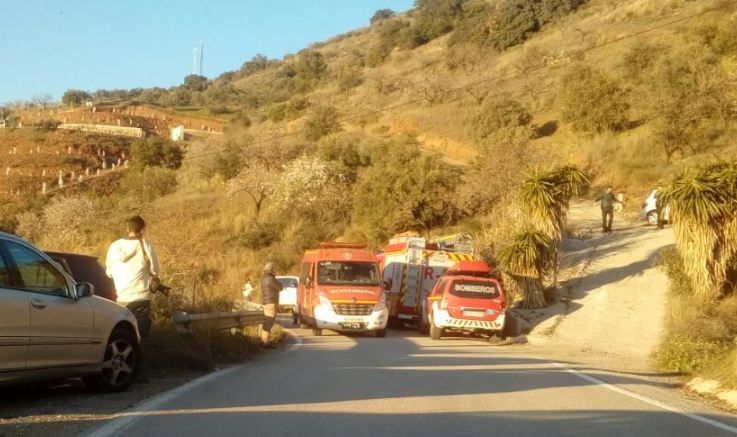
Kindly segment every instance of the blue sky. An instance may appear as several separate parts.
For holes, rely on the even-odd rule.
[[[385,8],[402,11],[412,7],[413,0],[99,0],[0,0],[0,28],[4,38],[0,66],[0,102],[29,99],[36,95],[48,93],[58,100],[66,89],[75,88],[88,90],[178,85],[192,70],[192,50],[202,39],[205,43],[204,58],[204,75],[213,78],[226,71],[238,69],[242,63],[260,52],[271,58],[279,58],[288,53],[294,53],[312,43],[366,25],[375,10]]]

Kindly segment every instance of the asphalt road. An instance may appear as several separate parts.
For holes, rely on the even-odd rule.
[[[732,416],[705,408],[694,413],[684,411],[677,404],[678,393],[673,393],[673,402],[653,400],[636,394],[654,390],[663,396],[656,382],[625,374],[606,374],[590,369],[573,369],[567,365],[533,356],[526,346],[494,346],[480,340],[458,338],[436,341],[407,332],[390,332],[387,338],[338,336],[330,333],[322,337],[311,337],[307,331],[298,330],[299,337],[290,348],[264,353],[254,362],[218,373],[155,399],[97,429],[92,436],[241,436],[423,436],[710,436],[735,435],[737,424]]]

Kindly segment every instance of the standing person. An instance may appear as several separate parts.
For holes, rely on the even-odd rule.
[[[115,286],[118,302],[128,308],[136,317],[141,337],[147,337],[151,328],[151,303],[152,299],[151,284],[159,274],[159,264],[155,251],[148,241],[144,239],[145,221],[139,216],[132,216],[127,223],[127,236],[112,243],[107,253],[106,262],[106,271],[108,276],[112,278]]]
[[[261,292],[263,308],[265,319],[262,328],[262,346],[269,347],[270,332],[274,324],[279,302],[279,293],[282,289],[282,287],[275,277],[274,266],[272,262],[267,262],[263,269],[263,274],[261,278]]]
[[[242,291],[242,296],[244,301],[250,301],[250,299],[254,289],[251,283],[251,282],[250,278],[247,278],[246,282]]]
[[[604,193],[595,201],[600,202],[602,214],[602,232],[604,233],[611,232],[613,220],[614,206],[614,202],[623,203],[617,199],[612,192],[612,187],[608,186],[605,193]]]

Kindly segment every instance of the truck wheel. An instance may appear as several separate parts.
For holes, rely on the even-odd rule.
[[[316,336],[322,336],[322,330],[321,328],[313,327],[312,330],[313,335]]]
[[[375,336],[381,338],[386,337],[387,332],[385,328],[384,329],[380,329],[375,331]]]
[[[120,392],[125,390],[133,384],[140,369],[142,356],[140,346],[134,333],[127,329],[117,327],[111,334],[104,355],[102,366],[102,370],[99,374],[83,378],[84,382],[94,390],[102,392]]]
[[[429,328],[429,332],[431,339],[436,340],[440,340],[442,336],[443,333],[443,329],[435,325],[434,320],[430,320]]]

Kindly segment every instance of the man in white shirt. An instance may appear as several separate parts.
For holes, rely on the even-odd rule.
[[[112,243],[107,253],[106,262],[107,275],[112,278],[115,286],[118,302],[128,308],[136,317],[142,338],[148,336],[151,326],[151,309],[152,293],[150,287],[152,277],[159,276],[159,266],[157,257],[153,247],[144,239],[145,221],[139,215],[129,218],[127,225],[128,236]]]

